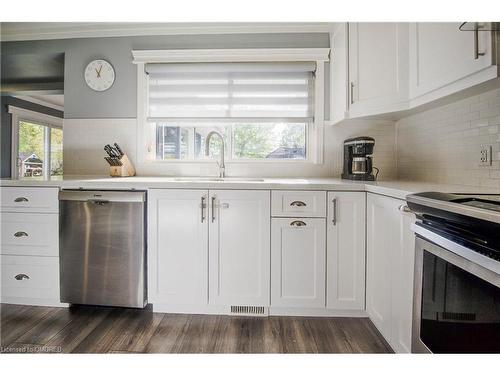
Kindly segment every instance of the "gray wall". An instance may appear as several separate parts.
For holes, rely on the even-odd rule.
[[[63,117],[63,112],[36,104],[8,96],[1,96],[1,110],[0,127],[1,135],[0,133],[1,147],[0,153],[1,161],[1,178],[7,178],[11,176],[11,130],[11,114],[8,113],[8,105],[12,105],[17,107],[34,111],[61,118]]]
[[[137,113],[136,102],[136,67],[131,63],[132,59],[131,50],[151,49],[244,48],[278,48],[329,47],[329,34],[312,33],[298,34],[282,33],[284,34],[252,34],[206,35],[152,36],[75,39],[18,42],[7,42],[1,43],[2,54],[34,54],[65,53],[64,74],[65,118],[135,118]],[[90,61],[97,58],[103,58],[107,60],[114,66],[116,73],[116,82],[108,91],[99,93],[89,89],[83,80],[83,70]]]

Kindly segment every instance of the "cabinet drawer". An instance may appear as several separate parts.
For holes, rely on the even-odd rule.
[[[5,212],[47,212],[58,213],[58,188],[40,188],[18,187],[0,187],[1,197],[1,210]]]
[[[291,217],[326,217],[326,191],[272,191],[272,216]]]
[[[59,257],[50,257],[16,256],[0,255],[1,271],[1,291],[2,301],[10,299],[41,299],[59,301]]]
[[[0,254],[9,255],[27,255],[50,256],[58,256],[58,214],[37,214],[15,213],[2,213],[0,222],[1,230],[1,245]]]

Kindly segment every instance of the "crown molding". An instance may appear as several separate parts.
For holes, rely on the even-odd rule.
[[[329,60],[330,48],[273,48],[269,49],[215,49],[173,50],[132,50],[133,64],[156,63],[160,63],[205,62],[262,62],[285,61],[314,61],[323,62]]]
[[[85,38],[133,36],[170,35],[235,34],[278,33],[329,33],[332,29],[332,23],[321,22],[311,23],[196,23],[135,23],[131,22],[125,23],[86,23],[76,22],[72,23],[50,22],[23,22],[19,23],[1,23],[1,41],[16,41]]]

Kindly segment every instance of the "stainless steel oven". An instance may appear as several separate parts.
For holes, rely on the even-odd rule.
[[[414,297],[412,332],[412,353],[500,353],[500,210],[500,196],[492,196],[434,195],[426,196],[408,196],[408,205],[416,213],[418,221],[412,226],[416,234],[415,251]],[[462,211],[459,205],[472,200],[479,203],[467,207]],[[478,209],[490,211],[473,213]],[[476,207],[471,212],[468,207]],[[431,202],[436,198],[440,202]]]

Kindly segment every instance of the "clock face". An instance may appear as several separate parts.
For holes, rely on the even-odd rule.
[[[90,62],[87,66],[84,73],[84,77],[87,84],[90,88],[96,91],[104,91],[108,89],[113,85],[115,78],[115,73],[113,68],[110,63],[104,60],[99,59]]]

